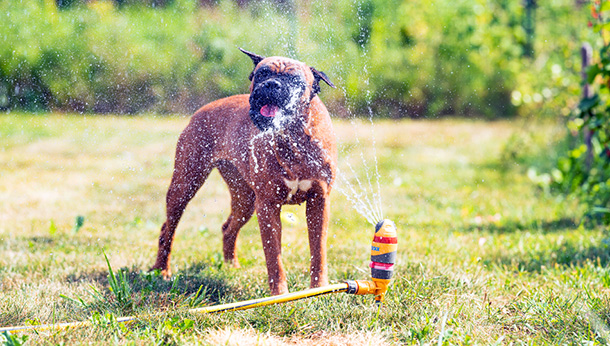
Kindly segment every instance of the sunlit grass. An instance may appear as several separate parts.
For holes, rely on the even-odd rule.
[[[32,334],[30,341],[116,343],[131,341],[192,343],[198,341],[235,344],[265,340],[269,343],[292,342],[320,344],[372,344],[437,343],[440,338],[451,344],[480,344],[520,342],[549,343],[603,343],[604,327],[610,320],[610,251],[605,230],[580,228],[576,201],[545,192],[525,175],[530,166],[548,167],[553,158],[552,144],[563,134],[555,125],[457,120],[382,122],[334,122],[340,145],[340,167],[349,175],[348,161],[360,177],[364,177],[362,156],[372,168],[375,142],[385,216],[396,221],[399,231],[399,259],[395,282],[379,315],[371,306],[371,297],[329,296],[248,311],[206,316],[190,315],[187,310],[201,286],[205,297],[196,301],[208,304],[260,297],[268,294],[263,253],[255,218],[243,228],[237,245],[242,269],[228,268],[222,264],[220,226],[228,214],[229,194],[219,175],[214,172],[188,208],[177,232],[172,261],[178,282],[166,282],[153,274],[142,273],[153,263],[159,229],[164,217],[164,195],[170,179],[176,140],[188,117],[109,117],[2,115],[0,125],[0,326],[85,320],[94,315],[99,321],[128,312],[145,316],[136,324],[125,328],[117,326]],[[367,278],[372,226],[353,210],[346,198],[335,190],[332,196],[332,218],[329,237],[329,270],[331,282]],[[307,288],[309,255],[303,207],[286,207],[283,236],[283,253],[291,291]],[[92,297],[91,290],[98,290],[111,302],[104,251],[114,269],[124,268],[132,296],[130,308],[117,309]],[[75,227],[79,217],[85,217],[81,228]],[[60,296],[83,300],[84,305]]]

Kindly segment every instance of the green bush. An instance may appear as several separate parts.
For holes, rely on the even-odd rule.
[[[568,122],[568,128],[574,135],[572,139],[573,145],[565,156],[558,161],[558,170],[555,175],[557,183],[560,187],[568,191],[579,195],[587,207],[587,216],[590,220],[610,225],[610,58],[607,54],[610,50],[610,20],[604,20],[610,13],[610,1],[599,1],[592,5],[593,12],[596,24],[592,26],[594,31],[601,36],[601,46],[593,64],[587,70],[588,82],[591,86],[593,94],[584,96],[575,110],[573,118]]]
[[[340,88],[335,90],[324,89],[324,100],[341,115],[341,109],[397,117],[450,115],[455,114],[495,118],[519,113],[546,112],[556,116],[576,92],[567,81],[577,78],[577,47],[584,34],[576,18],[585,18],[585,10],[569,0],[539,1],[533,59],[525,55],[526,35],[522,27],[524,12],[521,1],[447,0],[431,2],[420,0],[355,0],[296,2],[291,5],[276,6],[266,2],[249,2],[249,6],[239,6],[233,1],[207,1],[214,6],[201,6],[199,0],[145,1],[66,1],[58,8],[55,0],[24,0],[19,2],[0,1],[0,108],[11,109],[128,113],[146,111],[169,112],[190,112],[209,100],[248,90],[246,78],[252,67],[236,47],[242,47],[264,55],[285,55],[305,61],[328,73]]]

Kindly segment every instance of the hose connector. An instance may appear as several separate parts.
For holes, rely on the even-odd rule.
[[[376,295],[379,288],[374,281],[360,280],[348,280],[346,282],[348,286],[346,293],[358,295],[366,295],[371,294]]]

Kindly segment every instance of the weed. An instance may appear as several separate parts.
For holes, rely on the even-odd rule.
[[[208,292],[208,288],[201,285],[196,293],[191,295],[187,300],[188,302],[188,307],[190,308],[194,308],[202,306],[203,304],[207,302],[207,298],[206,297]]]
[[[173,330],[179,332],[183,332],[192,329],[194,326],[194,321],[189,319],[183,319],[176,317],[175,317],[167,319],[164,323],[164,327],[169,330]]]
[[[127,311],[133,309],[133,302],[131,288],[128,281],[124,270],[120,269],[115,276],[107,256],[104,251],[104,255],[108,268],[108,280],[110,287],[109,286],[110,291],[113,295],[115,304],[116,304],[120,311]]]
[[[76,234],[83,226],[85,221],[85,217],[81,215],[78,215],[75,219],[74,228],[73,226],[72,233]]]
[[[52,236],[56,234],[57,232],[57,227],[54,221],[55,220],[50,220],[49,227],[49,235]]]
[[[0,345],[5,346],[21,346],[25,344],[28,339],[28,335],[16,336],[18,335],[13,335],[6,331],[4,331],[0,336]]]
[[[106,295],[93,285],[89,285],[88,293],[93,299],[93,303],[86,303],[84,299],[79,296],[72,298],[62,294],[61,297],[78,305],[87,309],[92,308],[96,308],[100,311],[109,310],[114,311],[120,314],[126,314],[131,312],[134,307],[133,293],[125,271],[127,270],[121,269],[115,274],[112,268],[105,252],[103,250],[103,254],[107,264],[108,270],[108,288],[110,295]]]

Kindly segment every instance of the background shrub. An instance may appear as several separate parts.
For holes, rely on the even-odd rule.
[[[599,223],[610,224],[610,59],[607,54],[610,49],[610,22],[607,18],[610,11],[610,1],[597,1],[591,5],[593,18],[591,23],[592,31],[598,34],[600,39],[596,41],[599,49],[587,71],[587,82],[590,86],[590,91],[584,94],[572,117],[568,123],[568,130],[573,134],[570,138],[571,146],[564,157],[560,158],[558,162],[558,168],[555,172],[555,183],[565,191],[578,195],[586,206],[587,210],[587,219]]]
[[[251,1],[145,0],[98,1],[24,0],[18,2],[0,1],[0,107],[4,109],[53,110],[106,113],[167,112],[190,112],[212,99],[247,91],[250,64],[236,48],[240,46],[265,55],[284,55],[303,60],[328,73],[342,87],[337,90],[324,90],[324,98],[338,115],[345,115],[347,111],[395,117],[451,115],[481,116],[492,118],[535,112],[548,115],[565,114],[578,90],[573,87],[578,79],[578,45],[589,33],[583,29],[587,9],[570,0],[544,1],[528,16],[522,1],[453,0],[427,1],[422,0],[290,1],[255,2]],[[533,35],[527,33],[523,24],[528,17],[535,23]]]

